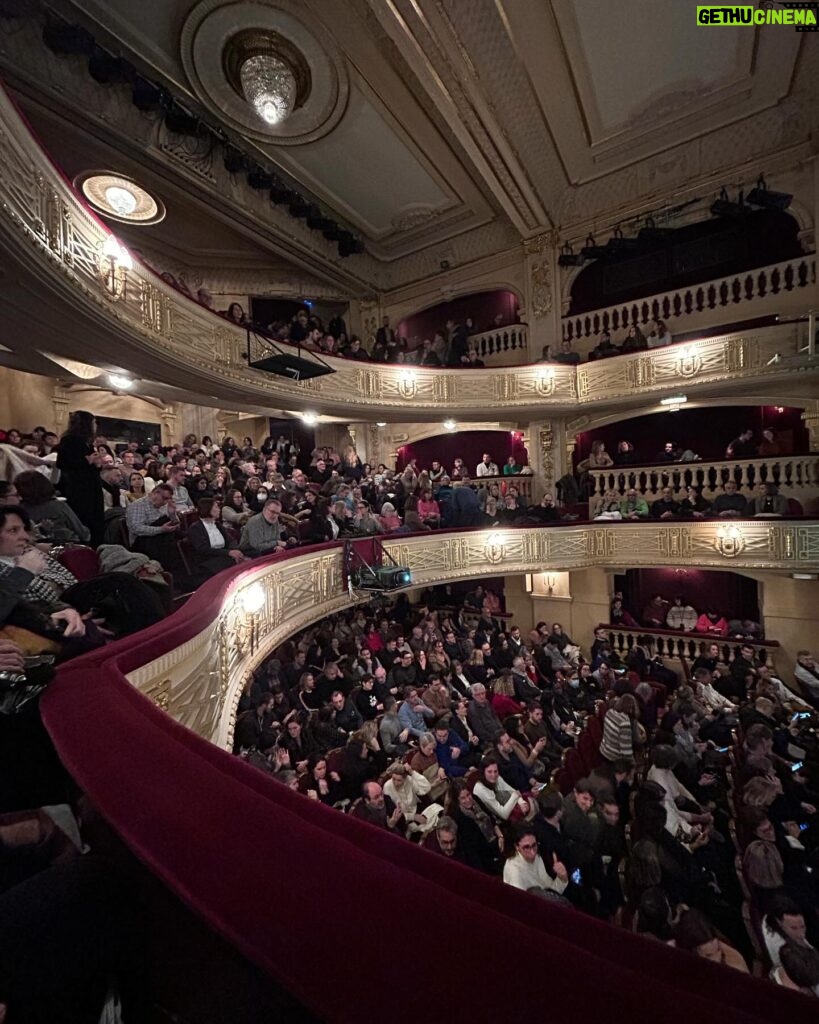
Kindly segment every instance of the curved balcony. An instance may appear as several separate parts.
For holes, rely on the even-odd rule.
[[[118,365],[144,379],[161,381],[222,402],[317,410],[350,418],[437,419],[444,413],[464,418],[496,415],[543,416],[545,410],[564,413],[591,405],[636,406],[643,398],[680,390],[704,396],[724,391],[726,381],[749,387],[796,381],[819,368],[814,355],[801,353],[795,323],[735,333],[582,366],[532,365],[480,370],[454,370],[359,363],[328,357],[334,373],[299,384],[249,367],[247,333],[174,290],[143,265],[114,262],[103,250],[110,233],[87,208],[39,146],[5,92],[0,92],[0,246],[15,275],[7,275],[4,314],[8,330],[48,337],[47,350],[104,366]]]
[[[537,900],[293,792],[219,748],[229,746],[232,709],[249,670],[286,635],[354,600],[342,581],[342,546],[333,544],[293,551],[224,573],[205,584],[180,612],[150,629],[63,666],[42,702],[44,719],[66,766],[97,808],[142,862],[208,924],[324,1021],[352,1019],[348,958],[334,951],[349,948],[352,934],[378,938],[367,947],[367,1006],[398,1021],[414,1021],[432,1005],[435,1019],[496,1020],[501,1015],[522,1019],[539,1000],[523,982],[487,992],[482,985],[452,984],[451,929],[456,929],[459,962],[480,963],[490,942],[494,974],[509,979],[519,977],[521,948],[550,969],[549,1006],[584,1023],[600,1020],[613,999],[630,1020],[643,1021],[646,990],[661,996],[669,1022],[739,1020],[755,1024],[787,1015],[788,1020],[808,1020],[799,996],[690,957],[683,968],[677,952],[578,913]],[[416,581],[447,581],[488,574],[629,564],[674,565],[684,556],[706,565],[792,570],[819,566],[819,522],[739,522],[729,548],[717,522],[676,525],[578,525],[394,537],[389,550],[412,568]],[[411,986],[395,1001],[395,951],[425,935],[424,985]],[[260,869],[289,884],[276,885],[275,901],[260,897]],[[445,929],[430,933],[431,907]],[[598,983],[587,999],[584,988],[591,970]],[[326,954],[316,961],[318,937]]]
[[[226,573],[205,585],[185,607],[185,612],[156,627],[162,639],[158,656],[154,629],[131,639],[126,651],[115,647],[107,657],[113,669],[182,724],[225,749],[230,749],[237,702],[251,670],[283,641],[312,622],[354,602],[343,577],[343,545],[336,543],[300,549]],[[594,567],[620,571],[625,567],[678,567],[681,563],[711,569],[816,572],[819,568],[819,522],[801,519],[731,521],[570,523],[545,527],[511,527],[390,536],[384,546],[398,564],[411,568],[414,585],[421,586],[485,576],[572,570]]]

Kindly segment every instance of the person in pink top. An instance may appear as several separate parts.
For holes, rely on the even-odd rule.
[[[424,524],[434,528],[438,527],[440,523],[440,509],[438,503],[434,500],[431,490],[427,489],[422,491],[418,504],[417,511],[420,518]]]

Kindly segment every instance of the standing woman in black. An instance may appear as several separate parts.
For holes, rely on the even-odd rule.
[[[59,488],[68,504],[91,533],[91,544],[95,547],[102,543],[105,525],[103,491],[99,475],[99,456],[93,452],[92,443],[97,430],[94,415],[86,411],[76,411],[70,414],[68,428],[61,438],[58,448],[57,467],[60,471]]]

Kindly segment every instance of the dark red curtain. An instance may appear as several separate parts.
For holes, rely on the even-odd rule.
[[[690,448],[704,459],[721,460],[729,443],[744,429],[753,429],[756,442],[760,441],[762,428],[774,429],[783,454],[806,454],[809,450],[809,435],[801,416],[801,410],[796,408],[768,406],[716,406],[681,410],[675,413],[658,412],[614,423],[577,435],[576,461],[588,458],[593,440],[602,440],[612,457],[620,440],[630,440],[634,446],[641,464],[654,462],[666,441],[674,441],[684,449]]]
[[[325,1021],[359,1023],[363,1020],[496,1022],[525,1020],[547,1005],[550,1017],[589,1024],[611,1019],[612,1006],[623,1021],[656,1021],[658,1010],[665,1024],[755,1024],[780,1019],[796,1024],[815,1020],[815,1005],[803,997],[530,896],[297,794],[179,725],[127,682],[123,674],[187,641],[211,621],[214,606],[244,570],[239,568],[207,583],[178,614],[142,633],[64,666],[41,703],[45,722],[67,767],[89,798],[146,866],[203,919]]]
[[[683,568],[658,568],[654,569],[628,570],[625,576],[625,589],[624,596],[628,605],[638,616],[654,595],[659,593],[670,603],[678,593],[701,614],[711,606],[728,619],[737,618],[759,621],[759,607],[756,581],[735,573]]]
[[[461,431],[446,433],[401,446],[397,452],[396,468],[401,471],[410,459],[415,458],[419,469],[430,467],[433,459],[437,459],[447,471],[451,470],[455,458],[461,457],[473,477],[484,452],[490,453],[500,472],[508,457],[514,455],[519,466],[528,465],[528,454],[522,442],[522,434],[517,431],[498,431]]]
[[[471,317],[474,323],[474,334],[493,328],[495,316],[502,316],[504,325],[518,323],[517,310],[520,305],[520,300],[515,293],[507,290],[496,290],[458,297],[449,302],[444,302],[412,315],[399,322],[397,326],[398,333],[407,338],[412,348],[414,339],[420,342],[427,338],[432,339],[436,331],[442,331],[450,318],[464,325],[466,318]]]

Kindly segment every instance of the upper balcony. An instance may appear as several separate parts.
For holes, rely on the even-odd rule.
[[[24,339],[27,346],[183,388],[192,401],[319,411],[351,418],[433,420],[447,414],[466,420],[496,414],[499,418],[543,416],[546,409],[559,415],[593,404],[629,410],[682,389],[699,397],[724,394],[728,381],[734,391],[764,393],[786,385],[791,393],[810,395],[819,365],[812,348],[803,345],[797,323],[731,333],[577,367],[549,364],[475,370],[448,370],[327,360],[335,373],[298,384],[248,367],[248,334],[173,289],[114,245],[108,229],[90,212],[37,143],[6,94],[0,94],[0,130],[5,140],[0,152],[0,245],[6,270],[4,314],[7,337]]]

